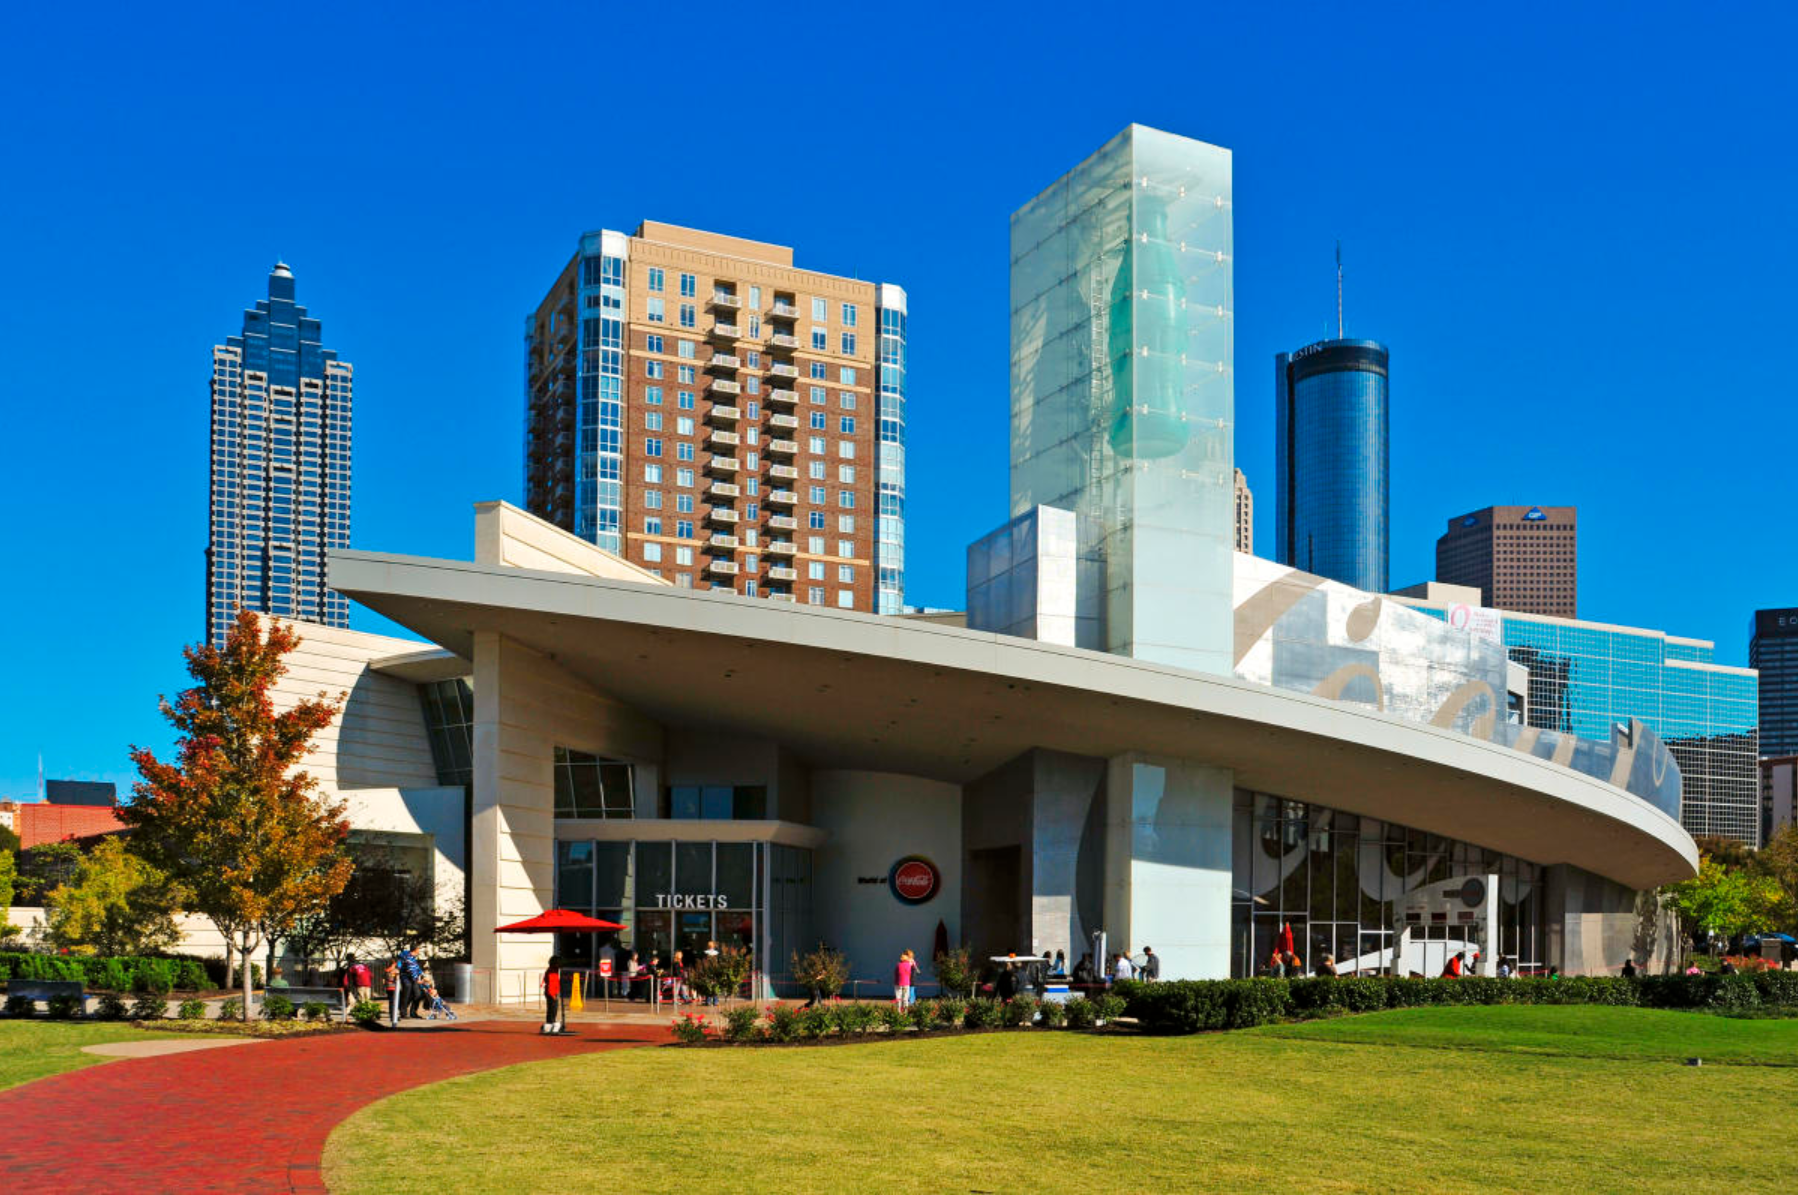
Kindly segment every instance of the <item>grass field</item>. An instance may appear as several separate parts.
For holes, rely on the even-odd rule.
[[[382,1100],[339,1126],[326,1148],[326,1178],[333,1191],[604,1189],[616,1184],[638,1191],[1022,1191],[1047,1189],[1236,1190],[1272,1186],[1301,1190],[1689,1191],[1693,1189],[1786,1190],[1790,1181],[1756,1149],[1710,1148],[1720,1143],[1785,1140],[1798,1126],[1798,1024],[1633,1008],[1424,1008],[1241,1033],[1157,1039],[1026,1032],[808,1049],[640,1049],[532,1064],[451,1081]],[[1691,1069],[1679,1061],[1694,1054],[1719,1063]]]
[[[107,1061],[104,1057],[81,1053],[82,1046],[125,1040],[144,1040],[170,1036],[138,1030],[118,1023],[83,1023],[0,1020],[0,1090],[49,1075]]]

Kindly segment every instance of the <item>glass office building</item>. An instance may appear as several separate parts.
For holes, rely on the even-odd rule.
[[[268,277],[268,298],[245,311],[242,331],[213,350],[206,618],[208,641],[220,646],[241,608],[343,628],[348,625],[348,599],[328,587],[326,552],[349,546],[352,367],[322,345],[321,323],[295,302],[295,279],[287,265],[278,262]]]
[[[1756,610],[1751,623],[1749,662],[1759,673],[1759,750],[1764,757],[1798,756],[1798,608]]]
[[[1234,497],[1232,156],[1228,150],[1133,124],[1014,214],[1011,223],[1011,517],[1043,505],[1068,510],[1100,527],[1107,566],[1104,632],[1107,651],[1219,674],[1229,674]]]
[[[1277,561],[1369,592],[1384,593],[1389,589],[1388,503],[1389,499],[1388,400],[1389,353],[1383,345],[1371,340],[1326,340],[1275,358],[1276,414]]]

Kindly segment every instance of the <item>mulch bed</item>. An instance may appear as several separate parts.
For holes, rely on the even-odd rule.
[[[323,1036],[341,1033],[363,1032],[357,1025],[330,1021],[319,1022],[258,1020],[249,1022],[234,1021],[165,1019],[161,1020],[142,1020],[130,1022],[135,1028],[160,1032],[200,1035],[212,1034],[284,1039]]]

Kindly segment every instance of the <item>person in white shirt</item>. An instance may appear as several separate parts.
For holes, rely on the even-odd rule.
[[[1128,954],[1120,952],[1117,956],[1114,968],[1114,980],[1128,980],[1134,978],[1134,967]]]

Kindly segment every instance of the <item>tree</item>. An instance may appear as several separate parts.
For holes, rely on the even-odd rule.
[[[1798,934],[1798,825],[1788,824],[1780,829],[1756,855],[1756,866],[1780,892],[1775,925],[1784,932]]]
[[[0,824],[0,851],[4,851],[16,856],[22,849],[22,842],[18,834],[9,827]]]
[[[296,921],[284,935],[291,952],[312,965],[323,959],[340,966],[350,952],[372,948],[390,958],[405,946],[424,945],[432,958],[457,958],[465,956],[463,903],[459,894],[445,902],[429,875],[410,868],[401,853],[390,848],[361,845],[354,850],[355,869],[344,887],[323,906]]]
[[[1701,867],[1698,877],[1669,886],[1666,893],[1687,924],[1703,931],[1729,937],[1762,931],[1772,926],[1780,901],[1780,889],[1770,878],[1753,871],[1727,868],[1715,855],[1701,855]]]
[[[185,894],[164,872],[131,852],[121,835],[108,835],[80,860],[73,881],[56,887],[45,897],[48,940],[59,946],[89,947],[102,955],[118,956],[147,954],[172,947],[181,937],[176,921]]]
[[[284,929],[322,906],[347,883],[352,866],[344,847],[348,831],[342,805],[318,796],[316,779],[297,767],[313,736],[332,721],[345,698],[320,694],[277,714],[270,690],[287,669],[282,658],[300,642],[293,630],[271,620],[265,636],[255,613],[242,611],[221,649],[204,644],[185,649],[186,667],[198,684],[159,706],[179,735],[174,762],[164,762],[147,749],[133,747],[131,756],[143,778],[134,787],[135,800],[119,812],[138,831],[133,846],[190,892],[189,907],[210,919],[242,961],[243,1017],[250,1018],[252,981],[249,961],[267,931]]]
[[[0,848],[0,942],[8,941],[17,933],[16,928],[10,923],[9,913],[14,893],[16,871],[13,851]]]
[[[978,975],[978,967],[971,961],[969,948],[965,945],[936,955],[934,962],[940,988],[944,994],[966,995],[971,993]]]
[[[17,895],[21,905],[44,906],[49,892],[59,886],[73,881],[82,857],[80,846],[75,841],[65,840],[60,842],[39,844],[22,852],[18,858]]]

